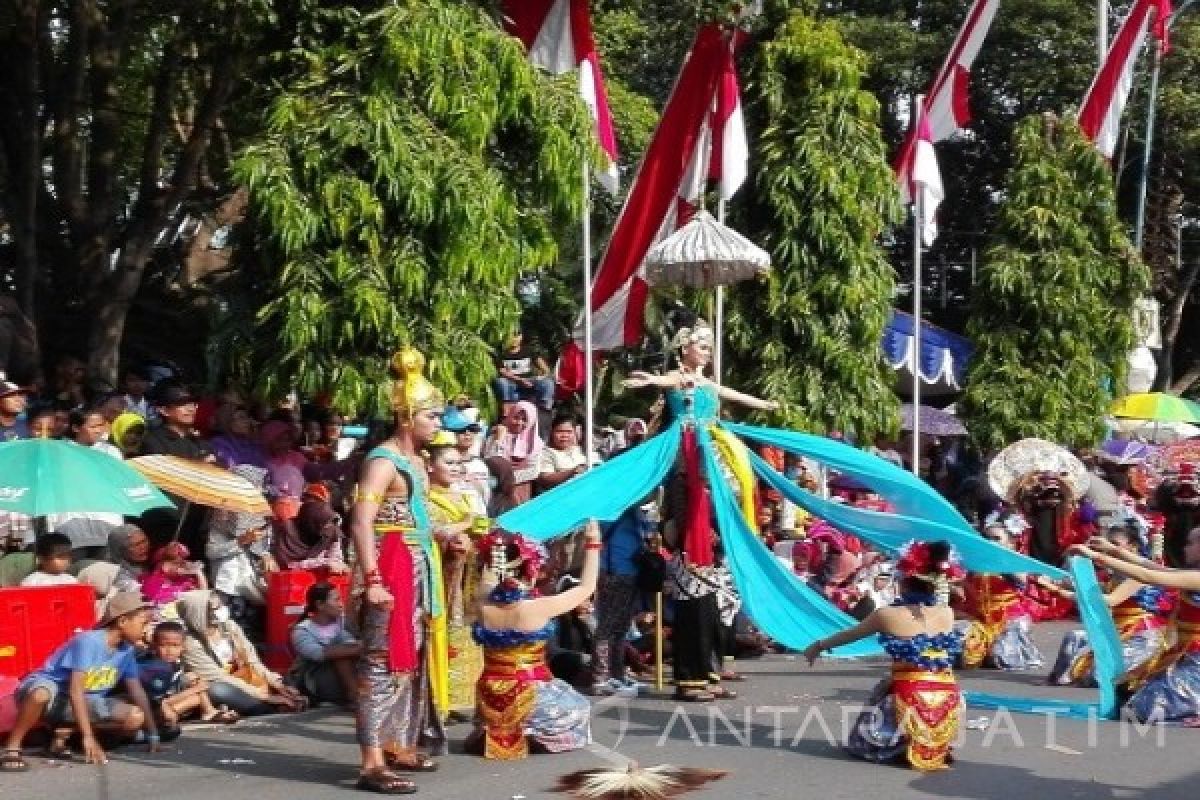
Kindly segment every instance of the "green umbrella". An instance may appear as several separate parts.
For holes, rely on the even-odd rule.
[[[138,472],[113,457],[95,449],[69,442],[46,439],[28,439],[0,444],[0,510],[35,517],[61,513],[113,513],[128,516],[139,516],[151,508],[174,507],[173,503]]]

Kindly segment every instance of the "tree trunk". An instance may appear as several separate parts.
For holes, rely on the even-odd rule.
[[[153,237],[143,238],[139,241],[127,241],[120,254],[116,268],[87,308],[90,318],[88,323],[87,358],[90,380],[116,388],[120,363],[121,348],[127,316],[133,301],[141,285],[142,279],[153,248]]]

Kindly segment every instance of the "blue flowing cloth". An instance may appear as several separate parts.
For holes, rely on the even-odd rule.
[[[1100,695],[1096,703],[1075,703],[1052,699],[1032,699],[977,692],[965,692],[966,704],[977,707],[1003,709],[1024,713],[1051,713],[1071,718],[1090,718],[1115,719],[1118,715],[1116,681],[1124,669],[1121,644],[1115,624],[1090,560],[1080,556],[1072,556],[1069,566],[1076,593],[1076,603],[1095,658],[1095,675]]]
[[[985,541],[944,498],[917,477],[864,451],[817,436],[748,425],[722,424],[725,429],[743,438],[814,458],[868,486],[898,509],[894,514],[850,508],[821,499],[793,485],[756,456],[753,463],[759,474],[791,500],[839,528],[893,552],[911,540],[946,540],[960,552],[965,567],[986,572],[1035,572],[1059,577],[1063,571]],[[683,424],[693,424],[708,476],[724,475],[706,426],[718,424],[716,391],[705,385],[688,397],[678,391],[667,392],[667,402],[675,416],[673,424],[652,439],[590,471],[505,513],[498,520],[499,527],[544,542],[578,529],[589,519],[612,522],[662,484],[675,463],[681,443]],[[719,479],[710,481],[716,522],[733,578],[747,614],[762,631],[780,643],[799,650],[854,623],[853,619],[832,605],[825,597],[797,579],[759,540],[743,518],[730,487]],[[858,656],[883,653],[876,642],[864,640],[838,649],[836,656]]]

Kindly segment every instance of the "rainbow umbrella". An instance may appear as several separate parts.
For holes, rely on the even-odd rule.
[[[1115,402],[1110,411],[1113,416],[1157,422],[1177,422],[1200,423],[1200,404],[1190,401],[1178,396],[1164,393],[1138,393],[1125,396]]]

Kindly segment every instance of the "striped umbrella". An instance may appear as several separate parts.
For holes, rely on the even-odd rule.
[[[1110,410],[1112,416],[1159,422],[1183,422],[1200,424],[1200,404],[1167,393],[1139,393],[1125,396],[1116,401]]]
[[[189,502],[222,510],[244,513],[270,513],[269,505],[260,490],[242,476],[211,464],[167,455],[149,455],[131,459],[128,463],[158,487]]]
[[[700,210],[686,225],[654,247],[646,256],[646,280],[651,285],[666,285],[705,288],[734,284],[767,273],[771,263],[769,254],[737,232],[721,224],[706,211]]]

